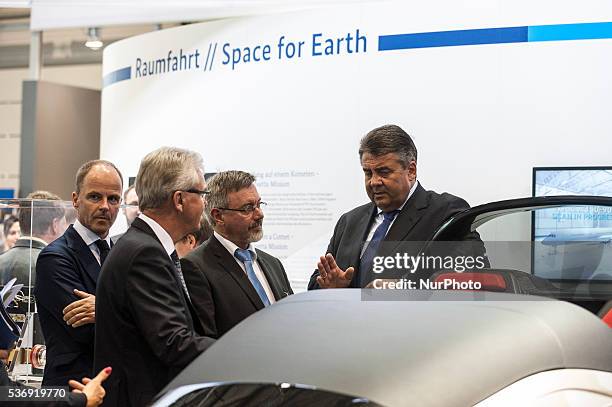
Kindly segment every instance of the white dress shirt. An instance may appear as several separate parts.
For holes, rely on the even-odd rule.
[[[256,276],[262,285],[270,303],[271,304],[275,303],[276,301],[273,293],[263,271],[259,265],[257,261],[257,254],[252,244],[248,245],[247,249],[251,254],[253,261],[253,268]],[[235,257],[234,254],[239,247],[232,242],[228,240],[214,230],[214,235],[219,241],[228,251],[246,275],[246,269],[244,263]]]
[[[77,219],[73,225],[75,230],[89,248],[100,265],[101,263],[100,256],[100,252],[98,246],[94,243],[98,240],[104,240],[107,242],[109,249],[111,246],[111,240],[109,235],[107,234],[106,238],[102,239],[95,233],[80,223],[81,222]]]
[[[175,246],[171,237],[163,227],[159,225],[156,221],[146,215],[141,213],[138,217],[150,226],[153,231],[158,239],[161,243],[167,253],[169,258],[172,260],[171,255],[175,250]]]
[[[377,214],[372,224],[368,233],[367,238],[362,247],[360,258],[363,254],[374,234],[379,225],[383,222],[384,218],[383,211],[377,207]],[[401,211],[415,191],[418,184],[418,179],[413,185],[409,192],[407,197],[402,205],[397,210]],[[399,212],[392,221],[387,230],[387,234],[388,233],[399,214]]]

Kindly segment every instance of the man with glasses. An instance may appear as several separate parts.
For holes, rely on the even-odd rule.
[[[263,236],[263,223],[265,202],[262,202],[255,185],[255,176],[242,171],[225,171],[217,174],[209,180],[206,210],[206,215],[213,228],[213,235],[209,240],[182,259],[181,263],[188,289],[197,312],[208,336],[218,338],[245,318],[259,310],[293,293],[282,263],[276,258],[260,250],[253,247],[252,243],[260,240]]]
[[[105,406],[140,406],[150,404],[154,396],[196,357],[213,343],[213,339],[206,337],[192,306],[193,297],[187,291],[175,246],[185,235],[198,229],[204,206],[205,185],[201,155],[195,152],[177,148],[163,147],[146,155],[141,162],[135,184],[141,212],[124,235],[117,242],[105,263],[101,273],[96,296],[95,366],[112,366],[114,372],[108,382]]]

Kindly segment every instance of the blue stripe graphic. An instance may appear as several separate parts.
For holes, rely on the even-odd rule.
[[[114,71],[104,76],[103,81],[103,88],[117,82],[131,79],[131,67],[127,66],[129,67],[122,68]]]
[[[588,23],[548,25],[493,28],[431,32],[389,35],[379,35],[378,51],[423,48],[474,45],[530,42],[596,39],[612,39],[612,22],[600,22],[598,23]]]
[[[511,27],[505,28],[476,29],[406,34],[379,36],[379,51],[419,48],[456,46],[486,44],[509,43],[523,42],[527,41],[527,27]]]
[[[566,24],[558,25],[551,25],[531,26],[528,30],[528,42],[551,41],[576,40],[597,39],[605,39],[612,38],[612,22],[603,22],[599,23]]]

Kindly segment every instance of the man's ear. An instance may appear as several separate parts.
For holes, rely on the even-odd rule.
[[[54,218],[51,225],[50,226],[50,234],[54,236],[58,235],[59,227],[59,220],[58,218]]]
[[[76,192],[72,192],[72,203],[74,208],[78,208],[78,194]]]
[[[409,164],[408,169],[409,173],[409,177],[411,181],[412,181],[416,180],[417,176],[417,166],[416,161],[412,160]]]
[[[188,240],[188,244],[191,249],[194,249],[196,245],[197,241],[194,235],[190,233],[187,236]]]
[[[217,225],[218,224],[223,223],[223,217],[222,212],[220,209],[214,208],[211,211],[211,215]]]
[[[180,191],[175,191],[172,196],[172,199],[173,207],[179,211],[183,212],[183,203],[182,192]]]

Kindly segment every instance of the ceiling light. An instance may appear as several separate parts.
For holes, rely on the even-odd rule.
[[[100,30],[96,27],[91,27],[89,28],[88,29],[88,38],[86,42],[85,41],[85,46],[93,50],[97,50],[103,47],[103,43],[99,37],[98,35]]]

